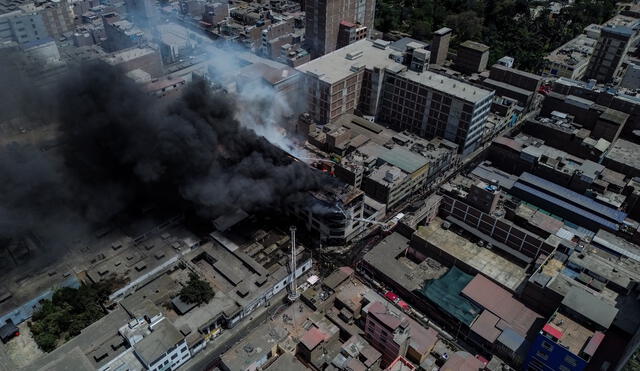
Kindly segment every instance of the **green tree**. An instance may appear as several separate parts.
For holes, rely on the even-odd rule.
[[[195,304],[199,305],[203,303],[208,303],[214,296],[214,292],[212,288],[209,283],[199,278],[198,275],[193,272],[189,274],[189,280],[179,293],[180,299],[186,303],[191,304]]]
[[[448,15],[445,22],[448,27],[453,29],[456,33],[459,41],[472,40],[477,40],[481,39],[483,28],[483,19],[477,16],[475,11],[470,10],[457,14]]]
[[[65,287],[56,291],[50,300],[44,300],[39,303],[39,307],[34,311],[29,325],[35,341],[42,350],[48,352],[54,349],[60,341],[78,335],[85,328],[105,315],[102,305],[106,302],[110,293],[122,284],[122,281],[114,278],[93,284],[83,284],[78,288]]]
[[[59,340],[58,337],[53,334],[44,332],[40,334],[34,335],[34,339],[39,347],[45,352],[49,352],[55,349]]]

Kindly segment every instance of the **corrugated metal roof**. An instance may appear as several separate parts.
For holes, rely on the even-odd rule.
[[[526,307],[520,302],[515,299],[509,292],[479,273],[461,292],[465,296],[502,319],[515,331],[525,337],[536,320],[542,316]]]
[[[471,331],[472,330],[486,340],[492,343],[498,338],[502,331],[496,327],[497,324],[500,318],[485,309],[478,318],[474,322],[471,327]]]
[[[380,154],[380,158],[390,164],[397,167],[410,174],[411,174],[428,164],[428,162],[425,158],[402,147],[398,147],[391,150],[384,151]]]
[[[594,333],[594,334],[589,341],[586,346],[583,352],[589,355],[592,356],[594,355],[605,336],[603,332],[598,331]]]
[[[627,214],[621,211],[607,207],[597,202],[590,198],[573,191],[549,181],[526,172],[524,172],[520,177],[520,181],[524,182],[547,193],[557,196],[557,197],[578,205],[583,208],[591,211],[597,214],[618,222],[622,222],[627,216]]]
[[[506,328],[500,335],[497,340],[504,345],[514,352],[516,352],[522,345],[525,341],[525,338],[516,332],[509,328]]]
[[[603,218],[562,200],[547,193],[543,192],[519,182],[516,182],[512,189],[519,189],[525,192],[550,202],[560,207],[585,217],[595,222],[612,230],[618,230],[618,225]]]
[[[630,243],[623,239],[603,230],[600,230],[593,239],[592,242],[605,248],[627,257],[635,260],[640,262],[640,248],[637,247],[637,245]]]

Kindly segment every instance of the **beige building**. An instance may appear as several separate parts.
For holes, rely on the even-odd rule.
[[[494,93],[490,91],[450,77],[427,70],[415,71],[410,68],[414,63],[408,52],[404,53],[389,48],[389,43],[381,40],[362,40],[296,68],[304,74],[302,90],[306,95],[307,111],[314,122],[323,125],[334,121],[344,114],[358,112],[363,115],[375,116],[377,121],[399,131],[407,130],[425,138],[441,137],[457,144],[461,153],[469,153],[478,147]]]
[[[345,21],[360,25],[360,27],[366,27],[368,35],[373,30],[374,22],[375,4],[375,0],[304,0],[304,7],[306,19],[305,36],[313,59],[336,50],[339,38],[341,22]]]

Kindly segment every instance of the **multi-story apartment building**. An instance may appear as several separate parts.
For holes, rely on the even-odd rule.
[[[348,45],[360,40],[365,39],[367,35],[367,27],[365,26],[347,21],[341,21],[338,36],[337,49],[341,48]]]
[[[375,9],[375,0],[305,0],[304,7],[306,14],[306,40],[313,59],[336,50],[342,21],[345,21],[359,25],[366,28],[368,34],[373,30],[373,25]]]
[[[600,36],[594,50],[594,52],[590,59],[586,74],[587,78],[596,80],[602,83],[609,83],[613,81],[616,72],[620,64],[630,45],[630,41],[634,34],[633,30],[627,27],[603,27],[600,32]]]
[[[23,9],[0,15],[0,42],[9,41],[14,41],[20,44],[24,44],[47,39],[49,36],[47,29],[46,29],[41,15],[35,11],[33,6],[30,7],[25,5]]]
[[[407,130],[426,138],[441,137],[459,145],[459,153],[468,154],[477,148],[482,137],[484,126],[490,110],[494,92],[473,86],[467,83],[442,75],[427,71],[422,73],[418,73],[395,66],[394,70],[388,69],[384,77],[382,98],[378,113],[378,121],[388,124],[395,130]]]
[[[456,68],[462,72],[467,74],[483,72],[486,69],[489,58],[489,47],[481,43],[469,40],[468,40],[459,45],[455,62]]]
[[[380,40],[361,40],[353,44],[298,67],[304,75],[302,88],[307,97],[307,109],[313,120],[320,125],[332,122],[347,113],[352,113],[357,109],[361,114],[375,116],[378,122],[386,124],[399,131],[407,130],[426,138],[441,137],[458,144],[460,153],[467,154],[474,150],[479,144],[494,94],[493,92],[450,77],[426,70],[425,64],[412,63],[414,53],[421,55],[421,49],[402,53],[388,48],[388,43]],[[414,70],[419,64],[420,70]]]
[[[49,34],[53,37],[61,37],[64,33],[72,31],[74,27],[74,17],[71,9],[67,1],[68,0],[60,0],[58,1],[50,1],[38,6],[37,10],[41,15],[45,26]]]
[[[569,41],[556,49],[544,58],[544,65],[542,73],[543,77],[565,77],[571,79],[581,79],[587,71],[588,63],[596,44],[596,40],[591,38],[584,34],[580,34],[575,38]]]
[[[430,62],[432,64],[442,65],[445,61],[448,53],[450,38],[451,38],[452,30],[449,28],[444,27],[434,32],[434,35],[431,47],[431,51]]]
[[[363,114],[375,115],[377,108],[377,96],[380,90],[385,67],[397,64],[389,58],[389,51],[383,46],[379,48],[373,47],[373,43],[367,40],[362,40],[296,68],[305,75],[301,86],[307,97],[307,109],[314,121],[320,124],[325,124],[335,120],[345,113],[353,113],[358,106]],[[361,94],[365,94],[365,98],[361,98]]]
[[[152,0],[125,0],[128,13],[136,23],[141,26],[146,26],[158,15],[157,10]]]
[[[107,38],[107,42],[105,46],[108,51],[113,52],[137,46],[141,46],[145,40],[144,33],[132,23],[126,20],[120,20],[115,22],[109,22],[105,21],[104,25]]]

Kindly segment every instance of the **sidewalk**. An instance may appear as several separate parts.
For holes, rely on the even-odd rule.
[[[207,370],[216,366],[218,359],[221,355],[246,336],[256,327],[265,322],[272,313],[284,305],[289,305],[284,303],[286,298],[287,290],[283,291],[271,299],[270,306],[257,308],[248,318],[242,319],[240,323],[235,327],[231,329],[225,330],[218,337],[207,344],[206,348],[198,353],[187,362],[181,369],[195,371]]]

